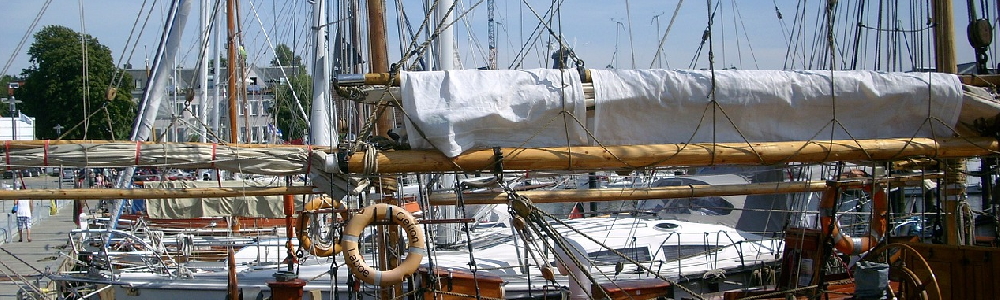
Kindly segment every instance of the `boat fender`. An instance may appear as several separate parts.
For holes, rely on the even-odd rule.
[[[344,252],[345,262],[351,273],[366,283],[381,286],[393,285],[402,282],[405,277],[416,272],[420,264],[427,253],[423,228],[417,223],[415,218],[404,209],[397,206],[384,203],[380,203],[363,208],[351,218],[345,227],[340,244]],[[394,269],[386,270],[375,270],[364,261],[359,248],[359,240],[365,227],[377,220],[390,221],[402,227],[408,238],[408,254],[402,263]]]
[[[836,209],[835,205],[837,198],[841,192],[840,188],[834,187],[827,187],[824,191],[820,204],[820,224],[823,232],[830,232],[833,239],[833,243],[837,250],[844,254],[851,255],[856,255],[870,250],[877,245],[885,234],[888,226],[886,218],[888,209],[886,189],[880,187],[876,188],[872,185],[865,185],[864,190],[872,196],[873,207],[870,222],[868,234],[862,237],[851,237],[841,231],[838,224],[834,218],[834,213]]]
[[[341,251],[341,246],[335,242],[331,244],[319,243],[314,243],[311,239],[307,230],[310,219],[310,215],[314,214],[316,210],[327,208],[345,209],[346,208],[339,200],[335,200],[328,197],[318,197],[305,204],[303,210],[300,214],[296,234],[299,241],[300,248],[317,257],[327,257],[335,255]],[[346,221],[349,217],[348,212],[344,211],[340,213],[340,217]]]

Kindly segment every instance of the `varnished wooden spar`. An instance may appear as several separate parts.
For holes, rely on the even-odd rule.
[[[63,200],[68,199],[91,200],[136,199],[162,199],[185,198],[208,198],[254,196],[267,196],[309,194],[318,194],[314,187],[308,186],[292,186],[288,187],[248,187],[226,188],[181,188],[167,189],[153,188],[131,189],[35,189],[13,190],[0,190],[0,201],[21,199],[38,200],[47,200],[52,199]]]
[[[590,146],[522,149],[508,148],[501,149],[504,155],[503,168],[507,170],[579,170],[626,169],[644,167],[680,166],[739,165],[767,165],[790,162],[863,161],[867,160],[884,161],[913,157],[953,158],[995,154],[1000,148],[995,138],[945,138],[939,139],[915,138],[907,139],[809,141],[754,143],[752,148],[745,143],[636,145],[600,147]],[[452,159],[437,151],[416,150],[379,152],[377,157],[378,171],[384,173],[462,171],[491,170],[494,160],[493,150],[486,149],[466,152]],[[356,174],[364,172],[364,154],[355,154],[348,158],[348,173]]]
[[[58,145],[85,145],[124,144],[134,145],[138,144],[143,145],[173,144],[178,145],[201,145],[211,147],[213,143],[185,142],[186,143],[157,142],[141,141],[143,142],[112,140],[7,140],[0,142],[0,150],[11,149],[11,150],[30,149],[41,149],[47,145],[51,146]],[[327,146],[296,145],[294,144],[250,144],[228,143],[217,143],[218,147],[243,148],[259,149],[263,148],[282,149],[310,149],[330,152],[332,148]]]
[[[565,203],[628,200],[668,199],[719,196],[779,194],[819,191],[823,190],[827,185],[827,181],[804,181],[800,182],[784,182],[723,185],[693,185],[627,189],[599,189],[523,191],[517,193],[528,198],[535,203]],[[464,204],[504,204],[508,202],[506,193],[492,192],[494,193],[468,193],[462,195]],[[906,176],[879,178],[876,182],[890,182],[897,186],[905,183],[919,182],[923,179],[934,179],[942,177],[942,174],[929,174],[922,176]],[[435,194],[430,197],[430,205],[455,205],[458,200],[458,196],[454,194]],[[872,180],[860,180],[851,182],[856,185],[864,185]]]
[[[651,188],[645,189],[606,189],[547,191],[523,191],[518,193],[527,196],[537,203],[580,202],[657,199],[714,196],[790,193],[821,190],[826,183],[822,181],[792,182],[731,185],[695,185]],[[40,200],[86,199],[93,200],[127,199],[211,198],[249,196],[267,196],[309,194],[318,194],[317,189],[311,186],[293,186],[289,187],[247,187],[225,188],[180,188],[168,189],[154,188],[132,189],[42,189],[0,190],[0,201],[21,199]],[[498,193],[472,193],[463,195],[466,204],[483,204],[506,203],[506,194]],[[878,182],[906,183],[927,179],[941,178],[942,174],[928,174],[921,176],[906,176],[879,178]],[[431,195],[430,201],[432,205],[452,205],[456,203],[457,196],[450,194]],[[866,181],[856,181],[858,185]]]

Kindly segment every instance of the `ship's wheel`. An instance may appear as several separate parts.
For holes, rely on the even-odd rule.
[[[891,294],[897,299],[919,299],[936,300],[943,299],[939,285],[933,272],[926,260],[920,253],[908,245],[899,243],[893,243],[880,246],[874,249],[866,256],[866,260],[885,262],[889,264],[890,279],[900,283],[895,291],[890,287]]]

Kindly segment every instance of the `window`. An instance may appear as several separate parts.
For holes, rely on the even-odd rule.
[[[256,143],[261,141],[261,127],[257,126],[253,127],[252,126],[251,137],[251,142],[252,142]]]
[[[239,134],[239,141],[247,141],[247,128],[245,127],[240,127]]]
[[[619,262],[627,262],[627,259],[609,250],[602,251],[597,251],[588,253],[588,257],[596,264],[611,264]],[[646,247],[636,247],[632,248],[617,248],[615,250],[636,261],[642,262],[651,260],[650,250]]]
[[[249,103],[249,114],[252,116],[257,116],[258,114],[260,102],[259,100],[251,100],[247,103]]]
[[[708,245],[665,245],[661,247],[661,252],[662,250],[666,261],[671,261],[686,258],[705,253],[717,250],[720,247],[716,247]]]

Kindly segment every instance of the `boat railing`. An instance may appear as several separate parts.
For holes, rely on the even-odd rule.
[[[102,246],[94,251],[89,251],[88,255],[93,255],[93,259],[87,262],[89,268],[94,268],[110,270],[112,278],[121,271],[129,271],[146,270],[166,275],[172,278],[178,276],[181,267],[164,248],[152,245],[145,239],[126,231],[114,229],[102,228],[98,229],[73,229],[69,234],[76,253],[85,253],[84,246],[98,244]],[[142,250],[117,251],[113,249],[108,245],[120,245],[122,244],[131,244],[133,249],[144,249]],[[171,265],[178,269],[173,271]],[[138,262],[128,260],[138,260]]]

